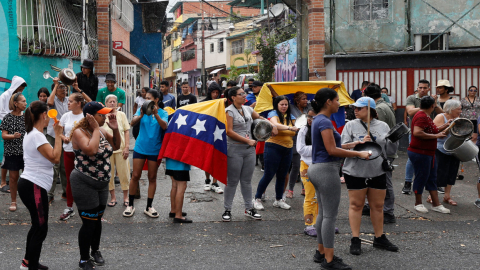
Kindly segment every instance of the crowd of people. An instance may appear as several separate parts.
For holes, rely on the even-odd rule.
[[[349,199],[348,213],[351,232],[350,254],[362,254],[360,235],[361,215],[370,215],[374,233],[373,247],[395,252],[399,248],[387,239],[383,224],[395,223],[392,171],[384,162],[392,163],[397,156],[398,143],[393,143],[385,136],[396,123],[395,112],[397,108],[394,97],[388,97],[388,89],[366,81],[361,88],[352,92],[351,97],[355,102],[346,109],[347,123],[339,134],[330,117],[339,111],[340,104],[337,90],[325,87],[317,91],[312,100],[302,91],[295,92],[292,100],[285,96],[277,96],[272,99],[273,110],[260,114],[253,111],[263,83],[250,79],[245,90],[232,81],[221,84],[209,82],[207,96],[201,102],[218,99],[225,99],[227,147],[227,184],[223,189],[217,180],[206,172],[204,189],[224,196],[224,211],[220,218],[225,222],[233,221],[233,201],[239,183],[246,216],[259,221],[266,201],[265,192],[271,181],[275,178],[273,207],[290,210],[287,200],[293,198],[295,183],[301,180],[302,190],[297,193],[305,196],[303,208],[306,235],[316,237],[318,244],[313,259],[325,269],[352,269],[334,251],[335,224],[341,197],[341,184],[345,183]],[[169,82],[161,82],[158,90],[144,87],[136,98],[133,108],[135,113],[130,121],[122,110],[125,105],[125,91],[116,86],[116,76],[112,73],[105,75],[106,87],[98,90],[98,79],[93,72],[93,61],[86,59],[68,96],[68,87],[55,77],[50,91],[44,87],[38,91],[38,100],[28,103],[22,92],[28,84],[21,78],[15,75],[9,89],[0,96],[0,125],[4,147],[1,190],[11,194],[10,211],[17,211],[17,193],[31,215],[32,225],[27,236],[25,256],[21,265],[22,269],[49,269],[39,263],[42,244],[48,234],[49,204],[55,201],[55,189],[59,178],[66,207],[59,220],[68,220],[75,215],[74,202],[82,223],[78,233],[81,269],[92,269],[106,263],[100,251],[103,216],[107,207],[119,205],[114,186],[118,183],[123,194],[123,217],[132,217],[136,211],[134,202],[138,197],[139,181],[143,170],[147,170],[148,183],[147,202],[144,214],[152,219],[160,216],[153,204],[157,186],[158,155],[163,143],[163,135],[168,126],[168,111],[199,102],[187,82],[181,83],[181,93],[175,97],[169,91]],[[441,202],[454,207],[453,190],[461,162],[444,149],[445,141],[452,135],[446,130],[456,118],[462,117],[474,122],[475,129],[471,139],[479,145],[477,137],[480,103],[477,99],[477,86],[469,87],[467,96],[460,101],[449,94],[454,90],[447,80],[441,80],[437,85],[437,95],[430,95],[430,82],[420,79],[416,93],[407,98],[406,115],[411,130],[403,194],[415,193],[414,209],[420,213],[428,212],[422,196],[424,189],[430,193],[425,202],[432,204],[431,210],[441,213],[451,213]],[[170,176],[172,183],[170,194],[171,205],[169,215],[174,223],[193,223],[183,210],[184,195],[190,178],[191,165],[167,158],[164,174]],[[255,119],[270,123],[273,135],[265,142],[258,142],[251,128]],[[374,142],[381,147],[381,158],[370,159],[372,152],[356,150],[357,146]],[[264,174],[256,187],[252,187],[252,177],[259,159]],[[130,162],[130,128],[135,139],[132,168]],[[307,117],[307,125],[299,128],[294,125],[299,117]],[[145,103],[154,102],[150,114],[144,107]],[[50,109],[57,110],[57,116],[50,118]],[[439,192],[444,193],[443,200],[439,199]],[[474,204],[480,208],[480,198]],[[480,197],[480,179],[477,186]],[[6,179],[7,170],[9,175],[8,186]]]

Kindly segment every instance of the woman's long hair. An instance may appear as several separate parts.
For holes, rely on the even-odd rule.
[[[312,107],[317,115],[320,111],[325,105],[328,100],[334,100],[338,95],[336,91],[330,88],[322,88],[316,92],[314,99],[311,103]]]
[[[225,97],[227,100],[225,102],[225,107],[227,107],[231,104],[233,104],[233,99],[232,97],[237,95],[238,90],[242,89],[239,87],[235,86],[231,88],[227,90],[226,89]]]
[[[284,124],[284,121],[286,121],[286,126],[290,125],[291,121],[291,107],[290,109],[291,104],[289,103],[289,99],[285,96],[278,96],[274,99],[273,104],[274,110],[276,111],[281,124]],[[278,108],[278,104],[283,100],[287,100],[288,104],[288,107],[286,113],[286,119],[284,119],[284,117],[283,113],[280,112]]]
[[[33,102],[32,102],[28,108],[26,109],[25,116],[25,126],[27,133],[33,130],[33,128],[36,122],[40,120],[42,121],[44,120],[39,117],[45,112],[47,112],[48,108],[47,104],[38,100]]]
[[[151,94],[154,99],[159,99],[158,104],[157,104],[159,108],[163,109],[164,107],[163,98],[163,94],[160,92],[156,90],[150,89],[152,90],[147,91],[147,94]]]

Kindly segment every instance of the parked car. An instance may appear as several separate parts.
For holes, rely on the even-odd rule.
[[[237,86],[243,88],[243,89],[247,89],[248,87],[248,81],[250,78],[254,78],[257,74],[242,74],[237,77]]]

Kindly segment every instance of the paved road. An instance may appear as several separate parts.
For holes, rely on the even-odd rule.
[[[264,221],[253,221],[243,216],[241,195],[238,190],[234,203],[233,222],[227,223],[220,222],[223,211],[223,195],[203,191],[203,172],[195,168],[191,173],[192,179],[186,192],[185,209],[190,218],[194,220],[194,224],[172,224],[168,217],[170,180],[165,178],[163,164],[159,170],[157,190],[154,205],[161,215],[159,219],[151,219],[139,211],[146,206],[146,180],[141,181],[142,199],[135,201],[137,212],[133,218],[125,218],[120,215],[124,209],[120,204],[113,208],[107,208],[103,230],[101,250],[107,262],[101,269],[259,269],[293,268],[298,269],[320,269],[311,259],[317,244],[314,238],[303,235],[302,209],[303,197],[299,195],[301,186],[297,183],[294,198],[289,201],[293,210],[287,211],[271,207],[275,192],[272,185],[267,191],[266,210],[261,212]],[[403,152],[395,162],[398,166],[394,174],[397,223],[384,227],[389,239],[401,248],[397,254],[374,249],[369,244],[364,244],[362,256],[353,256],[348,253],[350,233],[347,215],[348,205],[348,196],[344,185],[337,225],[341,232],[336,238],[336,254],[356,269],[480,269],[479,254],[480,210],[472,204],[477,196],[475,183],[479,173],[473,162],[465,163],[465,180],[457,182],[452,194],[459,205],[455,207],[447,206],[453,213],[448,215],[433,213],[418,215],[413,209],[414,197],[401,194],[406,156]],[[57,220],[65,206],[58,193],[55,201],[50,208],[49,233],[45,242],[41,260],[52,269],[76,269],[79,257],[77,235],[81,223],[78,215],[66,222]],[[0,198],[0,269],[17,269],[24,253],[26,234],[29,228],[29,215],[25,207],[20,203],[17,212],[8,213],[9,195],[1,193]],[[373,231],[369,219],[364,217],[361,238],[373,240]],[[254,176],[254,188],[263,174],[257,166]],[[119,186],[117,186],[117,198],[122,199]]]

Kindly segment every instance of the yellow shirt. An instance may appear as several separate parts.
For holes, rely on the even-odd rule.
[[[117,111],[116,113],[116,117],[118,125],[118,129],[121,136],[121,145],[119,149],[113,152],[116,153],[120,153],[124,150],[125,146],[125,131],[129,130],[130,126],[126,116],[125,113],[121,112],[122,111]],[[108,117],[106,117],[106,121],[103,127],[108,133],[113,135],[113,130],[109,128],[107,124],[108,120]]]
[[[274,143],[287,148],[292,148],[293,146],[293,138],[296,134],[296,132],[288,130],[279,130],[277,135],[275,136],[270,137],[266,142],[270,143]],[[287,126],[293,127],[295,120],[291,120],[289,125]],[[274,116],[271,118],[276,118],[279,123],[280,123],[278,116]],[[285,119],[283,124],[286,125],[286,116],[285,114],[284,119]]]

